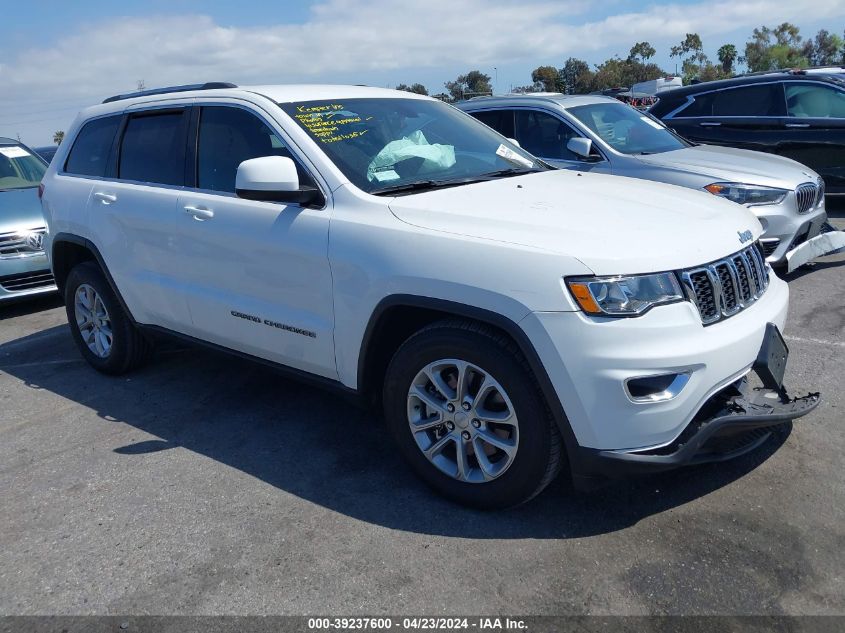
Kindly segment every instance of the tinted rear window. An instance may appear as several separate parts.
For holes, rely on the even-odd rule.
[[[774,116],[783,116],[785,112],[785,105],[782,87],[780,83],[760,84],[721,90],[714,92],[697,95],[692,103],[677,115],[684,117]]]
[[[119,168],[119,179],[180,186],[184,184],[185,164],[186,127],[185,122],[188,112],[180,110],[157,113],[146,113],[132,116],[128,121],[121,145]]]
[[[108,168],[108,160],[114,138],[120,124],[121,116],[117,115],[93,120],[86,123],[77,136],[71,149],[65,165],[65,172],[72,174],[100,177],[105,176]]]
[[[512,110],[497,110],[495,111],[469,112],[473,117],[492,128],[507,138],[515,138],[514,121],[514,114]]]

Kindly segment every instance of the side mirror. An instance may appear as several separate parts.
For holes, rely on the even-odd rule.
[[[511,142],[514,145],[518,147],[521,147],[520,143],[515,139],[513,138],[509,138],[508,136],[507,140]]]
[[[265,156],[244,161],[238,166],[235,186],[237,196],[250,200],[295,203],[305,206],[321,203],[323,199],[321,192],[314,187],[300,186],[296,165],[291,158],[279,156]]]
[[[600,157],[592,153],[592,143],[591,139],[580,137],[572,137],[567,143],[567,149],[584,159],[589,161],[600,160]]]

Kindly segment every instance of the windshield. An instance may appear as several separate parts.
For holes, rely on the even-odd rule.
[[[397,98],[365,98],[344,100],[283,103],[278,105],[288,114],[311,136],[351,182],[364,191],[375,194],[419,191],[429,188],[454,185],[546,169],[538,160],[470,116],[438,101]]]
[[[607,102],[567,108],[569,112],[596,134],[608,145],[617,151],[627,154],[655,154],[679,149],[690,146],[666,128],[663,124],[651,117],[624,104]]]
[[[0,191],[4,190],[29,188],[38,186],[46,170],[46,164],[27,149],[19,145],[0,145]]]

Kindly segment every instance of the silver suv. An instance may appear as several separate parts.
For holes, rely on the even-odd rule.
[[[764,232],[761,242],[768,261],[790,271],[813,258],[845,246],[845,233],[828,233],[823,180],[814,171],[792,160],[766,153],[690,143],[667,128],[660,120],[609,97],[587,95],[583,96],[544,93],[495,97],[481,97],[459,104],[462,109],[507,137],[517,140],[525,150],[560,168],[605,173],[663,182],[709,192],[750,208],[762,223]]]

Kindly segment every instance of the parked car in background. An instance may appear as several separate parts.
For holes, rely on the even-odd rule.
[[[748,207],[760,220],[764,228],[761,244],[769,263],[793,268],[815,257],[845,245],[845,234],[824,237],[822,233],[827,220],[823,182],[815,172],[791,160],[765,153],[689,143],[667,128],[658,120],[610,97],[524,94],[504,97],[478,98],[459,104],[461,108],[507,137],[516,139],[524,149],[558,167],[659,181],[708,192]]]
[[[662,93],[658,102],[649,111],[682,136],[694,142],[764,151],[791,158],[809,167],[823,177],[828,193],[845,194],[845,75],[835,74],[783,71],[785,72],[742,76],[731,79],[697,84]]]
[[[649,472],[736,456],[761,446],[775,426],[806,414],[820,402],[816,393],[792,401],[781,386],[788,352],[779,331],[786,321],[788,285],[771,272],[756,241],[763,229],[752,213],[725,200],[661,183],[552,169],[477,120],[436,99],[400,91],[352,86],[237,86],[217,83],[118,95],[80,113],[43,180],[42,193],[52,268],[65,299],[71,334],[84,358],[101,373],[122,374],[144,362],[151,350],[151,337],[165,333],[251,356],[383,408],[385,425],[399,452],[426,482],[453,500],[490,509],[530,500],[565,467],[583,487],[625,473]],[[746,375],[755,370],[765,388],[749,390]],[[346,420],[338,420],[338,433],[352,432]]]
[[[52,160],[53,156],[55,155],[59,145],[51,145],[49,146],[38,147],[34,148],[35,152],[49,164]]]
[[[0,303],[56,290],[48,261],[43,248],[43,241],[46,229],[38,194],[38,188],[48,164],[34,152],[16,140],[0,137]]]

